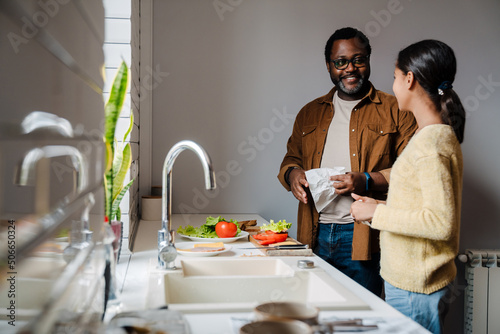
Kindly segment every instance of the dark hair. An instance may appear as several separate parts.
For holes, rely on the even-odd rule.
[[[367,37],[360,31],[354,28],[349,27],[345,27],[337,30],[332,34],[326,44],[325,49],[325,58],[326,62],[330,62],[330,57],[333,44],[336,40],[346,40],[354,38],[358,39],[360,47],[364,47],[367,53],[367,56],[371,55],[371,48],[370,43]]]
[[[452,87],[456,72],[456,60],[454,52],[447,44],[436,40],[423,40],[407,47],[399,52],[396,66],[404,73],[412,72],[416,80],[427,93],[439,112],[444,123],[453,127],[456,137],[461,144],[464,138],[465,115],[465,111],[460,99]]]

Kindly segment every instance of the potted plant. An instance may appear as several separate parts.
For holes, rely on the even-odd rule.
[[[105,215],[116,236],[113,246],[116,260],[118,260],[121,247],[122,233],[122,226],[120,204],[124,196],[134,181],[133,179],[125,184],[126,175],[131,166],[132,158],[130,143],[125,143],[126,138],[132,130],[133,124],[133,112],[130,116],[130,123],[129,127],[125,133],[122,143],[119,143],[115,135],[117,123],[120,116],[127,91],[128,81],[128,68],[123,60],[114,79],[109,98],[105,106],[105,130],[104,139],[106,150],[106,165],[104,178],[105,194]]]

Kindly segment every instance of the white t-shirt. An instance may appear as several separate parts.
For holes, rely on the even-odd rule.
[[[323,168],[344,167],[346,172],[351,170],[349,147],[349,129],[351,113],[354,107],[358,104],[360,100],[350,101],[343,100],[338,97],[338,92],[335,92],[333,99],[334,115],[329,127],[327,135],[321,163],[319,167]],[[353,201],[352,196],[337,196],[327,207],[320,212],[319,219],[319,223],[350,223],[354,222],[350,214],[350,208]]]

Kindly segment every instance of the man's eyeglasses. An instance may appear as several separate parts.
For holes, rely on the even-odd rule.
[[[349,65],[349,63],[352,63],[354,67],[359,68],[365,67],[367,65],[369,56],[358,56],[350,60],[342,58],[336,59],[331,61],[336,69],[338,70],[342,70],[346,69]]]

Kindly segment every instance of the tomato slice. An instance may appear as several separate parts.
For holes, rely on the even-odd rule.
[[[288,237],[288,233],[284,232],[286,233],[277,233],[274,235],[276,242],[282,242],[286,241],[286,240]]]
[[[266,240],[270,238],[274,238],[274,234],[257,234],[253,236],[255,238],[253,239],[262,240]]]
[[[274,243],[283,242],[288,238],[288,234],[287,232],[277,233],[270,231],[266,231],[265,233],[261,233],[259,234],[253,235],[253,239],[260,240],[259,244],[266,245]]]
[[[267,239],[269,240],[265,240],[259,241],[259,244],[263,245],[267,245],[272,244],[277,242],[273,239]]]

